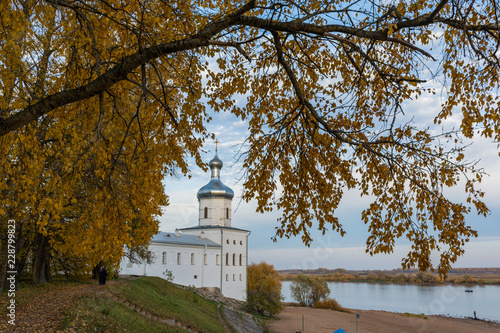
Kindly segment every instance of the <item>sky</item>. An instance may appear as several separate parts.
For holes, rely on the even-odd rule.
[[[278,269],[315,269],[321,267],[330,269],[341,268],[357,270],[366,269],[400,269],[402,260],[410,250],[410,244],[404,237],[396,242],[396,246],[393,254],[379,254],[372,256],[366,253],[366,240],[369,235],[367,226],[361,221],[361,212],[373,201],[368,197],[363,197],[355,190],[346,191],[339,207],[335,212],[346,232],[344,237],[331,231],[323,235],[313,227],[311,231],[313,241],[310,247],[306,247],[299,237],[289,239],[283,238],[274,243],[271,239],[274,235],[280,213],[275,211],[263,214],[256,212],[256,202],[245,203],[241,199],[242,192],[241,179],[243,175],[242,161],[238,160],[238,154],[247,135],[247,122],[239,119],[227,112],[219,113],[212,113],[212,121],[206,125],[219,142],[218,155],[224,164],[221,174],[221,180],[235,192],[232,205],[232,226],[252,231],[249,237],[249,262],[257,263],[263,261],[272,264]],[[476,168],[484,168],[488,176],[483,181],[480,187],[485,193],[484,200],[491,212],[486,218],[473,213],[467,215],[467,224],[478,232],[478,236],[465,245],[465,253],[452,267],[500,267],[500,150],[499,143],[486,138],[477,138],[470,142],[465,154],[467,161],[477,161]],[[170,203],[160,221],[160,231],[169,231],[198,224],[198,204],[196,192],[210,180],[210,171],[206,172],[193,165],[191,171],[192,178],[183,177],[165,179],[164,184]],[[439,128],[433,125],[434,117],[439,113],[444,91],[442,80],[435,79],[426,83],[425,88],[434,88],[436,94],[423,93],[418,99],[403,104],[406,120],[411,121],[416,128],[430,128],[436,131],[460,128],[461,118],[460,112],[443,121]],[[457,202],[464,202],[464,190],[463,183],[447,192],[448,197]],[[215,141],[206,141],[204,148],[203,160],[207,163],[213,158],[215,151]],[[439,63],[431,61],[423,74],[432,77]],[[440,47],[433,49],[427,46],[426,51],[440,58]],[[431,258],[435,267],[439,262],[439,253],[434,253]],[[240,105],[245,103],[245,96],[235,97]]]
[[[247,132],[247,124],[228,113],[213,114],[213,121],[208,124],[208,128],[220,142],[218,146],[218,154],[224,165],[221,171],[221,181],[235,192],[232,205],[232,226],[251,231],[249,238],[249,263],[265,261],[278,269],[313,269],[321,267],[330,269],[341,268],[356,270],[369,269],[401,269],[401,261],[411,247],[405,239],[397,240],[394,253],[371,256],[365,252],[368,234],[367,227],[361,220],[361,212],[370,202],[370,198],[360,196],[357,191],[347,191],[336,213],[347,234],[343,237],[331,231],[324,236],[313,227],[312,232],[313,242],[309,248],[303,245],[300,238],[280,239],[276,242],[272,241],[280,214],[275,211],[263,214],[256,212],[256,202],[245,203],[241,199],[242,190],[241,179],[243,172],[241,161],[237,161],[237,155]],[[473,142],[466,152],[469,159],[478,161],[478,166],[484,168],[489,175],[480,188],[485,191],[485,201],[491,211],[490,215],[486,218],[471,214],[467,217],[467,222],[480,234],[465,245],[465,253],[452,267],[500,267],[500,159],[496,142],[484,139],[478,139]],[[170,205],[164,209],[164,214],[160,218],[160,231],[169,231],[198,224],[198,210],[197,191],[210,180],[210,172],[205,172],[194,165],[191,170],[191,179],[181,176],[164,180],[165,189],[168,196]],[[408,106],[407,111],[415,116],[415,122],[421,125],[430,124],[439,104],[431,97],[419,99],[419,104]],[[202,155],[204,162],[208,163],[215,155],[215,142],[207,141],[204,147],[207,152]],[[459,188],[450,192],[450,197],[458,199],[463,190]],[[438,253],[432,256],[435,267],[438,262]]]

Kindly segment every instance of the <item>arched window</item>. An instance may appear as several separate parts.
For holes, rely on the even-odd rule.
[[[226,266],[230,265],[229,264],[229,255],[230,254],[226,253]]]
[[[166,264],[167,262],[167,253],[165,252],[163,252],[162,257],[162,264]]]
[[[236,256],[233,252],[233,261],[232,259],[233,262],[234,267],[236,264]]]
[[[216,254],[216,265],[220,265],[220,255],[218,254]]]
[[[226,273],[226,281],[228,281],[229,277],[228,273],[227,275]]]
[[[233,274],[233,281],[235,281],[235,274]]]
[[[191,265],[194,265],[195,263],[195,257],[194,253],[191,253]]]
[[[239,275],[239,280],[242,281],[242,274]]]
[[[180,265],[181,263],[181,253],[177,253],[177,264]]]
[[[204,210],[204,218],[208,218],[208,207],[205,207]]]
[[[204,265],[207,265],[207,254],[204,254]]]
[[[239,257],[239,265],[242,266],[242,254],[240,254]]]
[[[226,208],[226,219],[229,219],[229,208]]]

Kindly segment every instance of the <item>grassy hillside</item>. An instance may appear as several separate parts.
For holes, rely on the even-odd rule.
[[[111,284],[106,287],[108,291],[152,315],[161,318],[174,319],[199,332],[225,332],[219,321],[217,313],[217,304],[201,297],[193,290],[180,288],[162,279],[153,277],[143,277],[132,280],[128,280],[122,283]],[[187,332],[183,329],[157,322],[116,301],[102,295],[85,295],[79,299],[76,306],[72,309],[67,311],[63,322],[64,328],[75,329],[80,332],[121,332],[125,331],[134,332]]]
[[[75,307],[67,310],[66,314],[61,323],[61,328],[68,332],[152,332],[187,332],[186,330],[172,326],[168,326],[160,322],[154,321],[124,305],[109,298],[95,295],[85,295],[80,298]]]
[[[218,304],[202,297],[194,290],[187,288],[181,288],[163,279],[152,277],[140,277],[142,278],[112,280],[105,286],[99,286],[95,280],[75,282],[56,281],[42,285],[33,285],[22,282],[15,296],[16,306],[16,320],[15,327],[8,324],[6,320],[0,320],[0,332],[15,330],[21,332],[35,331],[40,332],[62,331],[67,332],[187,332],[186,327],[198,332],[225,332],[224,326],[220,323],[217,311]],[[0,295],[0,314],[6,319],[9,296],[5,292]],[[172,323],[180,323],[181,327],[165,324],[162,320]],[[137,312],[137,308],[141,310],[142,314]]]

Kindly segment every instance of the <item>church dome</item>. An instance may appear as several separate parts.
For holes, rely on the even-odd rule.
[[[215,157],[209,162],[209,164],[211,171],[211,178],[210,182],[199,190],[197,194],[198,199],[215,198],[220,198],[231,199],[234,197],[234,193],[232,189],[223,184],[220,179],[220,171],[224,163],[221,161],[216,153]]]
[[[232,189],[223,184],[218,178],[212,178],[208,184],[204,186],[198,191],[197,195],[198,199],[213,198],[222,198],[231,199],[234,197],[234,193]]]
[[[209,163],[210,169],[213,170],[214,168],[218,168],[219,170],[223,167],[223,163],[219,158],[217,152],[215,156]]]

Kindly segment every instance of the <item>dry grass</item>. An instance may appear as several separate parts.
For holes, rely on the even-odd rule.
[[[314,308],[326,309],[338,311],[345,312],[349,313],[350,311],[347,309],[342,307],[335,299],[329,298],[314,303]]]

